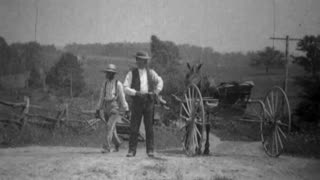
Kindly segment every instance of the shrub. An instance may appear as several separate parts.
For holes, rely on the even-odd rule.
[[[304,76],[296,78],[296,82],[302,89],[300,96],[302,100],[295,111],[296,115],[298,116],[300,121],[303,121],[316,123],[320,118],[320,74],[319,76],[320,68],[320,51],[318,43],[320,39],[320,35],[316,36],[306,36],[298,42],[297,46],[297,50],[304,52],[303,56],[298,56],[294,57],[293,63],[295,63],[304,68],[304,69],[307,74]]]
[[[298,106],[295,110],[295,114],[299,117],[300,120],[308,122],[317,123],[318,120],[319,122],[320,116],[320,77],[318,76],[311,77],[307,76],[303,76],[305,77],[297,77],[296,79],[296,83],[303,88],[301,94],[300,92],[300,96],[302,99]]]
[[[85,86],[84,78],[83,77],[82,72],[83,74],[83,69],[81,68],[81,64],[78,62],[77,57],[70,53],[63,53],[59,61],[51,68],[47,76],[46,81],[50,88],[60,91],[64,94],[70,93],[70,96],[77,96],[81,93]]]

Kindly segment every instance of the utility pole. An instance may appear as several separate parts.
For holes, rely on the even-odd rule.
[[[35,24],[35,32],[34,37],[35,35],[34,39],[35,37],[35,43],[37,40],[37,31],[38,17],[38,1],[36,0],[35,4],[36,2],[36,11]]]
[[[291,38],[287,35],[285,38],[277,37],[272,37],[269,39],[276,40],[280,40],[285,41],[286,44],[285,49],[285,61],[286,59],[285,66],[285,74],[284,87],[284,91],[287,92],[288,76],[288,61],[289,61],[288,57],[289,45],[289,41],[299,41],[302,39],[295,38]]]

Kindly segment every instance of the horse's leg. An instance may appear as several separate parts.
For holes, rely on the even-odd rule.
[[[210,153],[209,147],[210,147],[209,139],[210,131],[210,124],[206,124],[206,140],[204,154],[207,155]]]
[[[201,137],[198,133],[197,135],[198,147],[196,148],[196,152],[199,156],[201,153],[201,147],[202,145],[201,141]],[[201,135],[202,130],[202,126],[198,124],[196,124],[196,127],[200,133]]]
[[[188,134],[190,126],[188,125],[185,127],[186,133],[184,137],[185,138],[184,141],[184,146],[185,150],[189,150],[188,146],[189,148],[188,142],[189,134]]]

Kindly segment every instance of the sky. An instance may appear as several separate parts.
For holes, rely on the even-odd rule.
[[[156,35],[159,39],[171,41],[177,44],[189,44],[201,46],[208,46],[219,52],[246,51],[260,50],[268,46],[274,46],[280,49],[286,46],[282,41],[270,41],[271,36],[283,37],[287,35],[293,38],[301,38],[306,35],[320,35],[320,0],[314,0],[0,0],[0,36],[4,37],[8,43],[19,42],[37,41],[41,44],[53,44],[59,46],[63,46],[69,43],[99,43],[122,42],[150,42],[150,35]],[[37,32],[35,37],[36,7],[38,6]],[[291,42],[290,47],[295,48],[295,42]]]

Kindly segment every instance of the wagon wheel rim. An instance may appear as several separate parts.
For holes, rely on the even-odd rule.
[[[192,156],[196,154],[197,149],[199,148],[197,136],[200,136],[200,142],[202,143],[203,141],[204,127],[206,123],[205,118],[205,114],[203,100],[201,93],[199,89],[196,85],[192,84],[187,89],[183,95],[183,102],[181,102],[179,115],[180,119],[181,120],[186,123],[185,128],[186,126],[186,132],[182,140],[182,144],[185,151],[188,156]],[[197,129],[196,125],[198,124],[202,126],[202,130],[201,132]]]
[[[291,116],[290,105],[286,94],[282,88],[276,86],[269,91],[265,97],[264,101],[265,117],[261,124],[261,138],[264,149],[267,154],[272,157],[277,157],[283,152],[284,148],[284,144],[286,140],[286,134],[290,132],[291,126]]]

